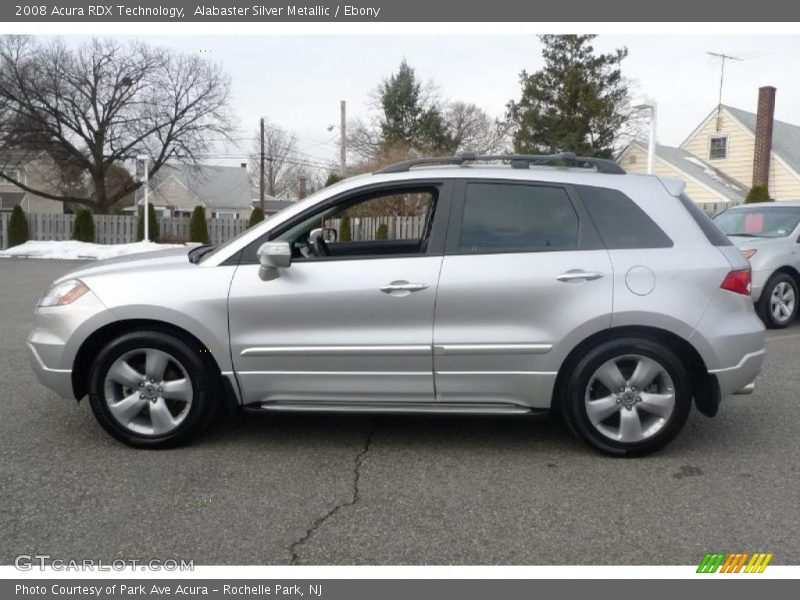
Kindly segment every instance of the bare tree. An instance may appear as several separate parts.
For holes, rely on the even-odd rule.
[[[105,214],[115,203],[133,193],[142,183],[119,175],[126,161],[143,154],[149,158],[150,174],[154,175],[168,160],[196,164],[196,157],[211,148],[214,138],[226,139],[235,126],[229,107],[230,80],[220,66],[194,56],[135,42],[123,44],[113,40],[93,39],[75,49],[60,40],[42,43],[30,36],[1,36],[0,41],[0,177],[26,191],[53,200],[84,205]],[[17,175],[20,166],[36,161],[46,164],[50,175],[35,183]]]
[[[297,139],[295,134],[271,123],[266,120],[264,137],[265,173],[264,177],[265,185],[265,193],[271,196],[275,196],[285,189],[293,187],[296,177],[295,173],[298,161],[296,155]],[[250,166],[251,184],[257,195],[260,191],[260,130],[255,133],[255,141],[249,160]]]
[[[447,105],[444,115],[445,123],[450,136],[458,152],[474,152],[480,154],[487,154],[502,153],[508,150],[510,146],[510,141],[507,124],[491,118],[483,109],[474,104],[457,101]]]

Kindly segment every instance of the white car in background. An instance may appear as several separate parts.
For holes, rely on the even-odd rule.
[[[714,217],[715,222],[750,261],[752,266],[752,297],[760,317],[768,328],[782,328],[788,326],[797,317],[800,285],[800,201],[782,201],[738,206],[724,211]]]

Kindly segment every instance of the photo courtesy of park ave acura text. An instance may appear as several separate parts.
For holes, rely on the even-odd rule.
[[[608,576],[767,580],[791,573],[800,558],[798,450],[800,369],[800,36],[790,33],[665,29],[597,28],[597,34],[493,24],[436,33],[383,22],[384,7],[338,7],[375,20],[303,32],[304,22],[218,21],[212,11],[199,27],[170,10],[209,11],[213,5],[164,4],[151,23],[113,13],[118,22],[71,22],[26,16],[32,27],[0,34],[0,561],[10,579],[76,578],[56,584],[112,586],[114,577],[164,577],[206,579],[204,568],[356,566],[405,570],[344,572],[341,577],[399,577],[398,599],[426,565],[439,577],[483,577],[482,568],[531,567],[486,576],[559,579],[565,571],[536,571],[559,565],[609,568]],[[241,575],[274,589],[241,593],[339,598],[310,571],[250,571]],[[280,5],[285,17],[320,8]],[[244,18],[265,7],[238,5]]]

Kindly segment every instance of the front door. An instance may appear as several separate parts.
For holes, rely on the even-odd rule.
[[[426,403],[435,401],[432,365],[432,331],[436,289],[442,261],[443,236],[433,224],[446,211],[442,197],[443,183],[424,183],[411,188],[381,188],[355,198],[346,197],[314,214],[302,216],[268,236],[273,240],[289,241],[293,247],[293,263],[274,280],[261,281],[258,264],[240,264],[234,276],[229,299],[231,350],[235,370],[246,404],[310,407],[323,403],[327,409],[358,403]],[[313,230],[323,226],[328,242],[315,243]]]

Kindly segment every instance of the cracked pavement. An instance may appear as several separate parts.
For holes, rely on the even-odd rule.
[[[320,416],[242,416],[217,420],[208,432],[188,447],[166,451],[137,451],[113,441],[95,422],[87,405],[60,399],[36,382],[23,351],[36,300],[56,276],[73,268],[75,263],[0,259],[0,456],[0,564],[10,564],[16,554],[46,553],[59,558],[181,558],[211,564],[696,564],[706,550],[774,552],[773,564],[797,564],[800,559],[800,480],[797,461],[800,414],[796,407],[799,376],[800,324],[769,335],[767,362],[755,394],[726,401],[717,418],[709,420],[694,411],[684,431],[665,451],[641,460],[615,460],[598,455],[570,436],[558,422],[525,418]]]

